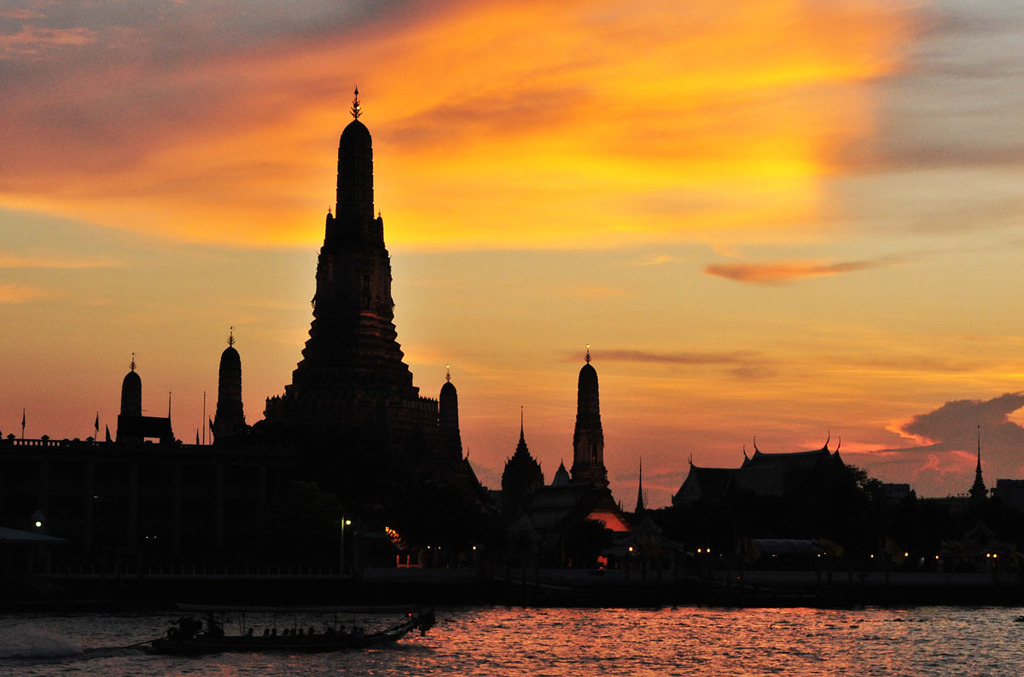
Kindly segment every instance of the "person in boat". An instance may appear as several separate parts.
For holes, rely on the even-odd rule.
[[[207,630],[206,634],[211,637],[224,637],[224,632],[222,628],[215,618],[213,612],[207,612]]]
[[[194,639],[201,630],[201,623],[190,616],[183,616],[178,619],[175,626],[171,626],[167,632],[167,637],[171,639],[180,639],[189,640]]]

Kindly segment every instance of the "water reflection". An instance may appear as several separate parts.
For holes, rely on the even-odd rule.
[[[579,677],[586,675],[841,675],[1021,675],[1018,648],[1024,638],[1024,624],[1012,622],[1020,610],[995,608],[926,608],[906,610],[726,609],[688,608],[654,610],[477,608],[439,610],[438,625],[425,636],[408,639],[393,648],[366,652],[311,656],[223,655],[192,659],[151,656],[136,649],[91,651],[82,649],[123,646],[161,632],[167,616],[9,616],[0,621],[0,672],[38,676],[62,674],[207,675],[461,675],[465,676],[528,675]]]

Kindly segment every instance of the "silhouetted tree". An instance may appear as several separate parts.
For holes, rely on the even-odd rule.
[[[564,537],[565,558],[572,563],[573,568],[596,568],[597,560],[603,550],[611,545],[612,539],[612,533],[600,521],[592,519],[585,519],[571,526],[567,531]]]

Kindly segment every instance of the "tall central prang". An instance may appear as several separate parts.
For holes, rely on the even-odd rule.
[[[359,446],[408,451],[411,445],[426,452],[438,433],[438,402],[420,397],[396,336],[390,259],[384,240],[382,217],[374,214],[372,141],[368,128],[361,122],[358,89],[350,111],[353,118],[341,135],[338,152],[336,213],[328,211],[323,245],[318,260],[312,322],[302,357],[283,396],[267,399],[266,420],[287,429],[336,434],[340,442],[359,441]]]

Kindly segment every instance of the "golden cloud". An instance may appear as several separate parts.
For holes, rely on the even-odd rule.
[[[341,36],[316,35],[228,52],[196,51],[198,62],[149,64],[156,49],[146,35],[125,38],[116,54],[94,52],[87,72],[67,62],[46,75],[56,86],[21,87],[0,124],[12,129],[0,184],[0,205],[82,216],[102,225],[161,233],[176,239],[258,245],[316,243],[333,190],[333,149],[347,113],[350,81],[364,86],[364,119],[375,135],[378,204],[386,215],[390,243],[429,248],[601,247],[696,238],[717,241],[738,232],[757,233],[782,224],[812,224],[820,208],[819,179],[833,171],[838,150],[873,132],[872,99],[863,83],[897,70],[899,49],[913,30],[907,16],[879,1],[849,0],[821,3],[751,0],[642,5],[614,0],[551,3],[498,1],[454,3]]]

